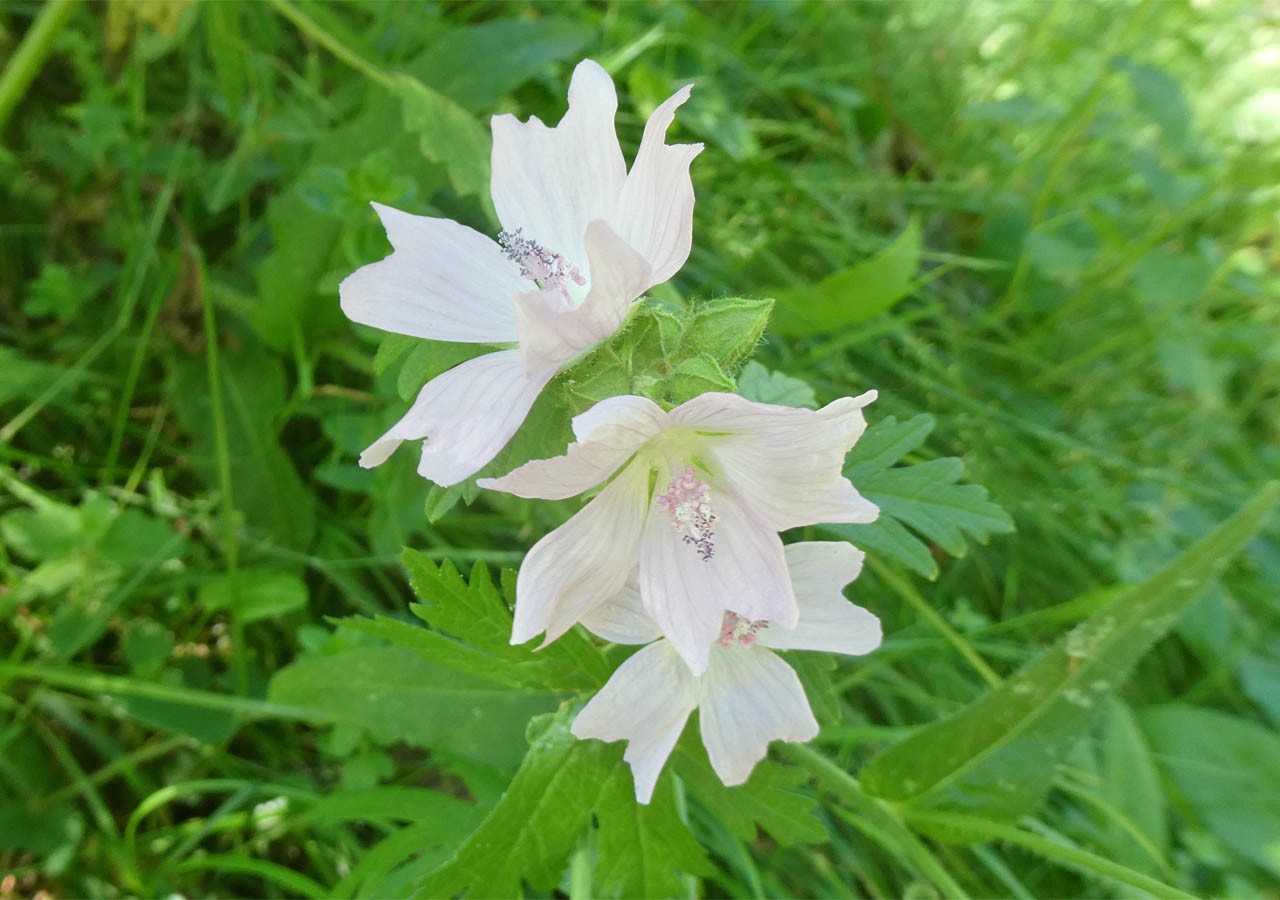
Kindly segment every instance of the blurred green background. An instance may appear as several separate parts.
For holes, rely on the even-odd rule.
[[[853,772],[878,748],[966,704],[985,687],[959,646],[1006,675],[1099,607],[1113,586],[1145,580],[1280,473],[1280,7],[1252,0],[810,3],[109,2],[52,4],[8,0],[0,19],[0,896],[291,896],[405,891],[391,873],[431,841],[393,844],[404,816],[317,805],[377,788],[424,786],[469,802],[420,869],[444,857],[495,800],[523,752],[521,711],[509,745],[472,757],[351,725],[311,723],[264,700],[271,675],[351,644],[325,617],[404,613],[411,596],[398,557],[404,545],[456,564],[512,567],[559,513],[440,491],[415,476],[411,450],[370,472],[354,460],[443,361],[350,325],[337,309],[337,282],[389,250],[368,201],[461,220],[489,233],[486,162],[465,148],[496,111],[557,121],[573,64],[590,55],[613,73],[621,96],[618,131],[630,156],[649,112],[683,82],[697,85],[671,139],[707,143],[692,170],[698,198],[691,260],[656,296],[675,305],[720,296],[778,296],[777,330],[758,350],[761,364],[811,384],[819,402],[877,387],[871,421],[929,413],[937,424],[912,461],[958,455],[1017,530],[867,572],[853,594],[886,622],[882,650],[835,673],[842,724],[824,729],[817,748]],[[1185,613],[1057,766],[1053,791],[1022,826],[1200,894],[1277,897],[1280,883],[1280,537],[1273,522]],[[930,896],[945,892],[909,859],[868,836],[868,823],[819,793],[820,841],[746,840],[698,806],[685,815],[715,865],[685,890],[707,896]],[[1135,894],[1008,844],[929,842],[938,861],[973,896]],[[906,296],[837,329],[793,324],[825,279],[917,233],[923,247]],[[923,596],[941,620],[926,617],[908,596]]]

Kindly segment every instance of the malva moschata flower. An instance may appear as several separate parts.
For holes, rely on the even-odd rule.
[[[876,397],[872,390],[856,398],[842,398],[817,411],[753,402],[735,394],[705,393],[667,412],[646,398],[628,395],[606,399],[572,420],[576,440],[562,457],[532,461],[497,479],[480,479],[480,486],[531,498],[565,499],[609,481],[584,508],[532,547],[519,569],[512,643],[523,643],[543,631],[551,642],[620,590],[637,565],[640,599],[645,612],[696,676],[704,672],[727,610],[749,621],[768,621],[786,629],[796,625],[797,609],[778,532],[815,523],[862,523],[875,521],[879,508],[861,496],[841,471],[846,454],[867,427],[861,410]]]
[[[468,360],[427,383],[405,416],[360,455],[364,468],[382,464],[403,441],[425,439],[418,472],[445,487],[471,476],[495,456],[520,426],[539,393],[566,363],[617,331],[633,302],[647,289],[670,278],[686,261],[691,244],[694,195],[688,169],[702,144],[665,145],[665,134],[692,89],[686,85],[660,105],[649,118],[633,165],[628,173],[613,123],[618,101],[612,79],[597,63],[586,59],[575,68],[568,94],[568,110],[557,126],[548,128],[535,117],[523,123],[510,114],[493,117],[491,196],[502,228],[497,241],[454,221],[411,214],[374,203],[395,252],[351,274],[340,286],[341,308],[351,320],[384,330],[433,340],[516,346]]]
[[[650,643],[623,663],[574,720],[571,732],[578,737],[629,741],[624,758],[632,767],[637,800],[648,804],[661,771],[694,708],[699,708],[700,731],[712,768],[727,786],[744,783],[772,740],[804,742],[816,736],[819,729],[796,673],[773,650],[813,650],[859,655],[872,651],[881,642],[881,626],[874,614],[845,600],[841,590],[861,572],[863,553],[847,543],[813,542],[785,546],[785,556],[799,613],[794,629],[725,612],[704,673],[695,676],[678,654],[646,614],[634,581],[585,616],[582,625],[614,643]]]

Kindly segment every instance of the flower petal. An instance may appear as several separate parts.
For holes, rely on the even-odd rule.
[[[515,302],[520,348],[527,368],[533,371],[550,366],[558,368],[574,356],[611,337],[621,325],[631,304],[644,290],[650,270],[645,260],[630,247],[601,219],[588,224],[585,239],[586,253],[594,273],[587,295],[580,305],[575,303],[564,290],[558,287],[516,295]]]
[[[520,568],[517,583],[517,597],[511,642],[518,645],[545,631],[546,645],[572,627],[588,610],[619,592],[634,568],[648,496],[647,471],[628,466],[601,493],[564,524],[538,541],[526,556]]]
[[[572,421],[579,441],[568,446],[565,455],[545,460],[533,460],[498,478],[478,480],[479,486],[528,498],[563,499],[574,496],[604,481],[629,459],[642,444],[662,429],[667,416],[651,401],[643,397],[621,396],[602,401]]]
[[[507,114],[492,118],[492,198],[500,221],[506,230],[522,229],[524,235],[586,272],[589,264],[583,239],[591,220],[612,218],[626,174],[625,164],[613,124],[618,101],[611,77],[596,63],[586,59],[575,68],[568,94],[568,110],[557,126],[549,128],[534,116],[526,124]]]
[[[796,607],[778,534],[758,520],[743,503],[726,491],[713,492],[712,504],[719,518],[714,531],[714,554],[707,560],[671,526],[669,517],[655,507],[649,511],[640,550],[640,587],[645,610],[697,675],[706,670],[709,651],[719,634],[725,610],[732,610],[752,620],[764,619],[791,628],[796,620]]]
[[[445,487],[464,480],[489,462],[503,448],[524,420],[536,397],[554,374],[552,370],[533,377],[526,375],[517,350],[507,350],[481,356],[463,363],[428,382],[406,414],[360,456],[360,466],[368,468],[382,464],[403,441],[426,438],[418,468],[419,474]]]
[[[804,742],[816,736],[819,730],[798,677],[788,665],[770,651],[759,647],[717,648],[701,684],[700,723],[702,736],[712,767],[726,785],[742,784],[747,780],[756,763],[766,755],[769,742],[776,740]]]
[[[776,649],[815,650],[857,655],[868,653],[881,644],[882,630],[878,618],[868,611],[849,602],[843,595],[843,588],[860,575],[865,554],[850,544],[843,542],[805,542],[786,546],[785,553],[799,613],[795,629],[768,627],[759,632],[758,642],[762,645]]]
[[[361,268],[341,282],[339,289],[342,311],[353,321],[397,333],[438,340],[484,343],[509,343],[518,339],[513,299],[517,293],[528,290],[531,283],[522,277],[518,266],[506,257],[500,247],[486,236],[450,220],[417,216],[374,203],[394,250],[389,257]]]
[[[657,779],[697,701],[694,678],[667,642],[659,641],[636,653],[620,666],[605,685],[577,716],[571,728],[572,733],[580,739],[595,738],[608,742],[626,739],[629,743],[623,759],[632,766],[638,802],[647,804],[651,798]]]
[[[616,221],[622,235],[652,266],[651,279],[644,288],[667,281],[687,260],[691,248],[694,193],[689,173],[690,164],[703,148],[702,143],[665,145],[665,135],[674,119],[676,109],[689,99],[691,86],[684,86],[655,110],[648,120],[637,156],[621,190]]]
[[[643,644],[661,638],[661,631],[645,612],[641,598],[637,576],[634,572],[619,592],[587,612],[581,619],[581,624],[599,637],[617,644]]]
[[[842,398],[817,411],[753,402],[732,394],[706,393],[671,411],[672,422],[717,435],[708,445],[709,452],[722,471],[716,474],[734,486],[775,531],[816,523],[864,523],[876,520],[879,508],[861,496],[841,472],[846,454],[867,427],[861,409],[875,398],[876,392],[870,391],[856,398]]]

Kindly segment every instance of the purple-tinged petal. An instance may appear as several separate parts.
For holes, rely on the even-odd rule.
[[[691,161],[704,149],[702,144],[665,145],[665,135],[674,119],[676,109],[689,99],[691,86],[685,86],[658,107],[648,120],[637,156],[622,188],[616,219],[621,234],[649,263],[652,269],[650,279],[644,288],[667,281],[687,260],[691,247],[694,192],[689,172]]]
[[[481,356],[460,364],[427,383],[405,415],[361,455],[360,465],[368,469],[384,462],[403,441],[426,439],[417,472],[444,487],[463,481],[494,458],[520,426],[539,393],[555,372],[549,371],[534,377],[526,375],[517,350],[507,350]]]
[[[697,689],[692,674],[666,642],[660,641],[639,651],[620,666],[605,685],[576,717],[571,732],[580,739],[594,738],[609,742],[626,739],[628,746],[623,759],[632,766],[637,799],[642,804],[649,802],[661,771],[697,702]]]
[[[868,611],[849,602],[843,595],[843,588],[860,575],[865,554],[850,544],[843,542],[805,542],[785,546],[785,554],[799,614],[795,628],[766,627],[759,632],[758,643],[774,649],[823,651],[855,655],[865,654],[879,646],[883,637],[879,619]]]
[[[591,609],[620,590],[634,569],[648,495],[647,471],[628,466],[602,492],[564,524],[538,541],[525,557],[517,579],[517,597],[511,642],[519,645],[545,631],[547,644],[568,630]]]
[[[805,742],[816,736],[819,730],[798,677],[789,666],[769,650],[757,647],[716,648],[701,683],[700,724],[703,741],[713,768],[726,785],[742,784],[747,780],[756,763],[766,755],[768,744],[774,740]]]
[[[391,332],[437,340],[480,343],[509,343],[518,339],[513,299],[517,293],[528,290],[530,284],[494,241],[476,231],[450,220],[417,216],[375,203],[374,207],[382,221],[395,252],[382,260],[362,267],[343,281],[339,289],[342,310],[351,320]]]

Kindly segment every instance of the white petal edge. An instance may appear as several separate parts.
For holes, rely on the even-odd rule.
[[[553,500],[572,497],[604,481],[636,453],[643,444],[661,431],[665,424],[665,414],[649,399],[632,396],[619,396],[602,401],[573,420],[575,433],[579,440],[569,445],[564,455],[544,460],[533,460],[498,478],[480,479],[477,483],[483,488],[502,491],[522,497]]]
[[[633,573],[619,592],[586,613],[579,622],[594,634],[610,642],[621,644],[642,644],[651,642],[661,637],[661,631],[645,611],[641,600],[637,573]]]
[[[428,382],[404,416],[360,455],[360,466],[368,468],[382,464],[403,441],[426,439],[418,467],[419,474],[445,487],[469,477],[494,458],[520,427],[534,401],[555,372],[550,370],[535,377],[526,375],[517,350],[506,350],[468,360]]]
[[[804,542],[785,546],[785,554],[799,613],[796,626],[792,629],[768,627],[760,631],[758,640],[761,645],[775,649],[824,651],[861,656],[878,647],[882,640],[882,627],[877,617],[865,609],[849,602],[843,595],[843,588],[857,578],[861,571],[865,554],[847,542]]]
[[[664,282],[673,276],[687,260],[691,248],[694,192],[689,172],[691,162],[703,149],[702,143],[665,145],[665,136],[674,119],[676,110],[688,100],[692,87],[686,84],[656,109],[647,122],[637,156],[621,190],[616,221],[621,236],[649,262],[652,270],[651,279],[643,288]]]
[[[509,343],[518,339],[513,299],[518,292],[529,290],[530,284],[494,241],[474,230],[450,220],[419,216],[374,203],[394,250],[387,258],[360,268],[339,285],[340,305],[348,319],[387,331],[429,339],[478,343]]]
[[[523,124],[510,114],[492,117],[491,195],[499,218],[505,230],[520,230],[547,250],[559,254],[587,273],[590,265],[583,242],[588,224],[595,219],[612,219],[627,171],[613,123],[618,99],[611,77],[595,61],[583,60],[574,70],[568,93],[568,109],[558,125],[550,129],[535,117]]]
[[[641,545],[639,581],[644,609],[696,675],[705,672],[712,646],[718,636],[726,609],[753,619],[764,619],[792,628],[798,615],[778,533],[759,522],[733,495],[713,489],[711,500],[719,518],[714,537],[714,556],[703,560],[695,547],[683,542],[682,535],[671,527],[669,517],[655,508],[649,511]]]
[[[867,427],[861,409],[875,399],[875,390],[853,398],[842,398],[817,411],[753,402],[734,394],[708,393],[692,399],[671,412],[671,423],[717,434],[707,440],[709,452],[721,470],[718,474],[740,491],[755,511],[777,531],[817,523],[867,523],[878,518],[879,507],[862,497],[842,472],[846,454]]]
[[[662,640],[638,651],[618,668],[606,684],[576,717],[570,731],[579,739],[594,738],[608,742],[628,740],[624,758],[632,767],[637,799],[641,804],[648,804],[661,771],[697,702],[697,691],[694,679],[676,653]]]
[[[648,495],[647,473],[628,466],[603,491],[564,524],[539,540],[524,558],[517,579],[517,597],[511,642],[519,645],[545,631],[544,647],[578,622],[587,611],[619,592],[634,569]]]
[[[819,726],[810,708],[802,686],[794,670],[769,650],[759,647],[726,649],[716,646],[706,673],[701,680],[700,724],[703,741],[713,768],[726,785],[737,785],[746,782],[755,764],[767,754],[770,741],[806,742],[818,734]]]

